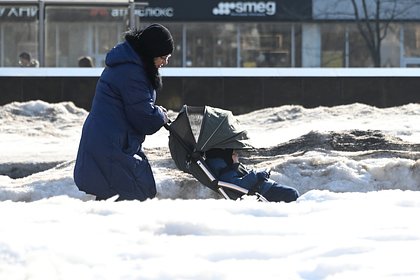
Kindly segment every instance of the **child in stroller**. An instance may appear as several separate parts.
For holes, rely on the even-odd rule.
[[[291,187],[281,185],[270,179],[270,171],[257,171],[247,168],[246,166],[239,162],[239,157],[237,152],[232,149],[223,149],[215,148],[209,150],[205,153],[206,159],[206,163],[218,179],[224,181],[234,184],[247,189],[252,193],[258,193],[265,197],[268,201],[275,202],[291,202],[296,200],[300,196],[297,190]]]

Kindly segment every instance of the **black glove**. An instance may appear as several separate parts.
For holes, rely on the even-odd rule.
[[[268,172],[264,171],[260,171],[262,172],[257,172],[256,175],[258,180],[261,181],[267,181],[270,176]]]

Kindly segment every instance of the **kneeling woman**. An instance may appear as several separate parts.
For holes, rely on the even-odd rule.
[[[84,124],[74,171],[74,179],[77,186],[80,190],[96,196],[96,200],[104,200],[118,195],[118,200],[145,200],[156,196],[156,187],[154,177],[149,162],[142,148],[146,135],[151,135],[158,131],[168,120],[166,109],[155,104],[156,96],[156,91],[162,87],[162,83],[159,69],[167,64],[174,47],[173,39],[168,29],[158,24],[153,24],[142,30],[132,30],[125,35],[125,40],[117,45],[107,54],[105,62],[106,66],[97,84],[92,107]]]

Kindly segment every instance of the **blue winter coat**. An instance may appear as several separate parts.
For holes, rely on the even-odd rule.
[[[145,135],[151,135],[160,129],[164,123],[164,115],[155,105],[156,93],[147,77],[141,59],[127,42],[123,42],[114,47],[106,56],[106,66],[97,84],[91,110],[84,124],[74,171],[74,179],[77,186],[81,191],[94,195],[99,199],[105,199],[119,194],[119,200],[144,200],[148,198],[153,198],[156,194],[156,189],[154,177],[148,161],[142,150],[142,144],[145,139]]]

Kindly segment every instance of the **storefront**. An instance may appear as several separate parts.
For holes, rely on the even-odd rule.
[[[350,0],[279,0],[257,1],[187,0],[156,0],[142,1],[122,0],[41,0],[37,1],[18,0],[14,1],[1,1],[0,6],[0,67],[16,67],[19,53],[26,51],[40,61],[41,66],[50,67],[76,67],[78,58],[82,56],[91,56],[96,67],[103,67],[105,55],[117,42],[122,40],[123,33],[130,27],[141,28],[152,22],[159,22],[167,26],[173,34],[176,44],[176,48],[169,65],[173,67],[370,67],[374,65],[370,51],[355,19]],[[420,67],[420,13],[418,0],[394,2],[405,6],[385,6],[377,21],[387,26],[387,35],[382,39],[380,66],[385,67]],[[386,9],[390,11],[401,11],[390,19]],[[376,20],[373,14],[371,20]]]

